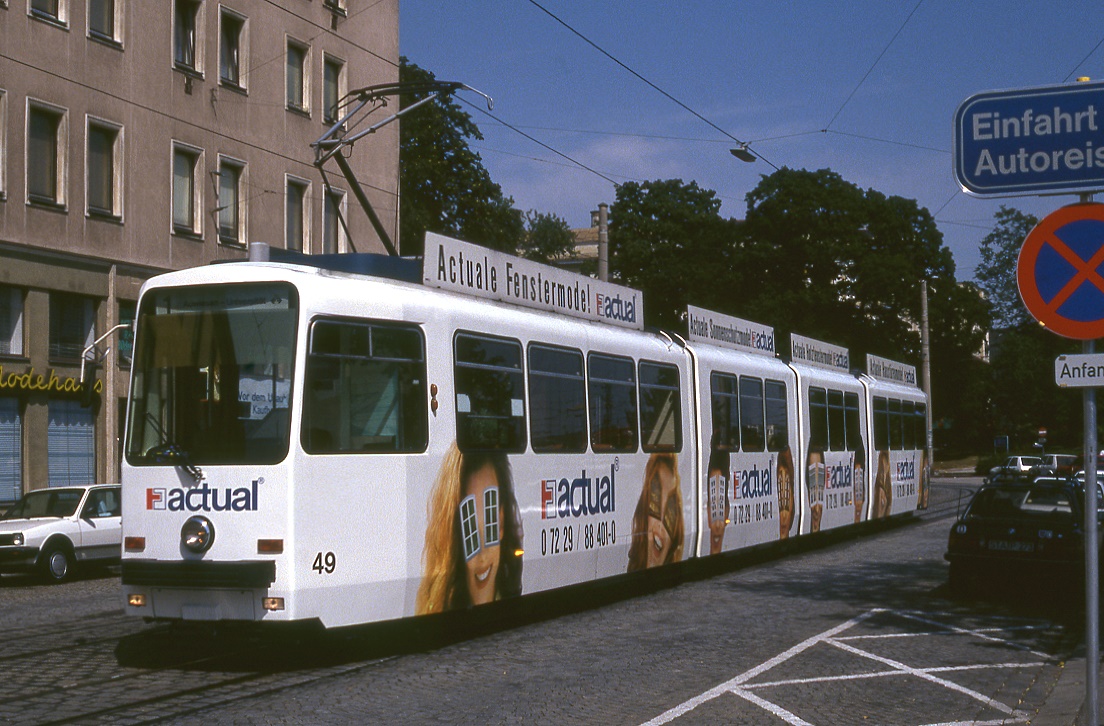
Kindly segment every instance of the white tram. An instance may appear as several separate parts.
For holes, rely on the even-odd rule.
[[[140,295],[123,470],[123,585],[127,614],[158,620],[317,621],[332,627],[444,611],[608,577],[916,509],[917,487],[908,488],[909,461],[918,461],[916,427],[925,396],[914,386],[776,359],[772,329],[690,307],[690,338],[643,330],[640,293],[429,234],[423,270],[410,261],[349,255],[214,265],[162,275],[146,283]],[[878,450],[884,433],[892,477],[891,502],[884,511],[873,509],[875,477],[862,473],[863,451]]]

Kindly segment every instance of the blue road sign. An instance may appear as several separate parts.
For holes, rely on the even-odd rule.
[[[966,192],[979,196],[1010,196],[1062,192],[1074,193],[1104,188],[1104,83],[1078,83],[1066,85],[980,93],[967,99],[955,113],[954,168],[956,179]]]

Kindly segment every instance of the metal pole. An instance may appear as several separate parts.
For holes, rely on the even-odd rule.
[[[609,277],[608,264],[608,205],[604,203],[599,204],[598,245],[598,279],[602,281],[608,281]]]
[[[928,292],[926,280],[921,280],[921,345],[922,379],[923,390],[927,397],[926,416],[926,437],[925,442],[926,462],[928,467],[934,467],[934,454],[932,424],[933,419],[930,365],[929,323],[928,310]]]
[[[1084,388],[1083,399],[1084,417],[1085,509],[1086,665],[1086,705],[1090,726],[1097,726],[1099,717],[1098,695],[1099,645],[1099,584],[1097,499],[1097,425],[1096,388]],[[1083,341],[1083,352],[1090,355],[1094,352],[1094,341]]]

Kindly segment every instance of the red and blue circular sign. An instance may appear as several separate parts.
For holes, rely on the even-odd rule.
[[[1017,281],[1020,294],[1029,312],[1041,323],[1056,334],[1072,339],[1091,340],[1104,337],[1104,204],[1086,203],[1063,207],[1044,218],[1027,236],[1020,252],[1017,268]]]

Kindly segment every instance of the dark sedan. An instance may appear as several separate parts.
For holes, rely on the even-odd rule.
[[[945,556],[950,564],[950,586],[961,590],[981,574],[1022,576],[1051,575],[1062,581],[1073,582],[1083,574],[1084,549],[1082,496],[1076,483],[1054,479],[1041,479],[1029,484],[994,484],[981,487],[965,512],[952,527]]]

